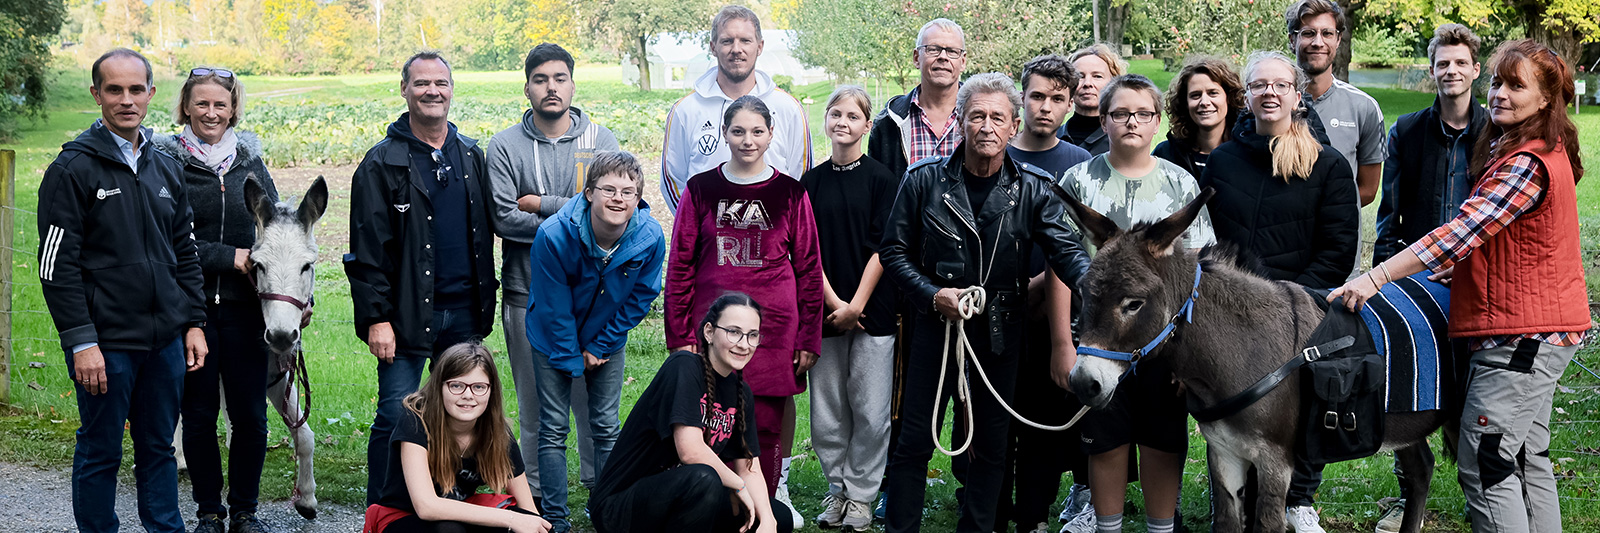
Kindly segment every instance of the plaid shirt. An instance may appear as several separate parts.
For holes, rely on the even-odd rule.
[[[911,152],[908,156],[908,163],[914,163],[930,157],[943,157],[951,155],[962,138],[958,124],[959,115],[953,108],[943,133],[936,133],[919,103],[920,86],[911,92],[911,104],[909,125],[912,137]]]
[[[1416,242],[1409,247],[1430,271],[1439,272],[1451,267],[1536,205],[1544,193],[1539,182],[1548,180],[1547,171],[1538,159],[1526,154],[1520,154],[1498,168],[1475,189],[1472,196],[1462,205],[1461,214]],[[1471,339],[1471,349],[1475,351],[1513,344],[1524,338],[1530,338],[1557,346],[1571,346],[1583,342],[1586,331],[1493,336]]]

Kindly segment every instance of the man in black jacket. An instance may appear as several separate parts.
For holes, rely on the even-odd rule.
[[[1050,192],[1050,177],[1035,167],[1017,164],[1007,156],[1006,145],[1019,128],[1020,95],[1008,75],[991,73],[972,76],[960,90],[957,105],[964,142],[952,156],[921,161],[907,170],[879,251],[887,273],[908,296],[915,323],[901,415],[902,433],[891,454],[888,472],[887,532],[896,533],[919,530],[925,492],[926,468],[935,444],[930,437],[937,411],[941,414],[955,387],[955,371],[946,372],[937,403],[934,390],[940,387],[940,361],[956,362],[954,354],[939,355],[946,331],[939,319],[957,320],[960,291],[971,286],[982,286],[987,294],[986,307],[963,324],[976,355],[999,398],[976,386],[972,397],[973,439],[958,532],[993,532],[1011,418],[998,402],[1011,402],[1027,309],[1028,266],[1035,242],[1041,246],[1051,267],[1067,286],[1075,286],[1090,261],[1075,233],[1064,223],[1064,203]],[[1070,369],[1056,365],[1051,371],[1058,384],[1064,384]],[[965,432],[957,432],[956,441],[965,441]]]
[[[192,232],[192,217],[177,161],[153,148],[150,130],[139,127],[155,90],[148,60],[132,50],[115,48],[93,64],[91,90],[103,116],[64,148],[46,171],[38,195],[39,273],[44,295],[60,337],[75,390],[80,418],[72,470],[72,502],[77,529],[86,532],[116,532],[120,526],[115,510],[117,472],[121,464],[124,422],[130,431],[137,465],[138,507],[147,532],[181,532],[185,527],[177,504],[177,473],[171,445],[179,412],[185,368],[192,371],[203,365],[207,349],[202,329],[206,316],[201,290],[202,276]]]
[[[343,259],[351,286],[356,332],[378,359],[379,396],[377,412],[369,437],[367,501],[374,502],[385,483],[391,434],[401,413],[403,398],[417,388],[425,365],[449,346],[491,333],[497,286],[493,262],[492,204],[484,154],[473,139],[460,135],[447,119],[454,85],[449,64],[435,52],[422,52],[410,57],[403,67],[401,89],[409,110],[388,127],[387,137],[368,152],[354,174],[351,188],[350,251]]]

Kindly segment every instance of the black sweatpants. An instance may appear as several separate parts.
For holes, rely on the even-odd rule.
[[[745,524],[745,510],[735,513],[734,502],[738,501],[734,491],[725,487],[715,469],[702,463],[681,466],[641,479],[629,487],[600,501],[591,501],[590,508],[596,529],[602,533],[698,532],[733,533]],[[773,498],[770,502],[778,533],[791,533],[794,529],[792,514],[788,507]]]
[[[1063,431],[1045,431],[1013,419],[1001,496],[997,511],[996,530],[1004,530],[1007,522],[1015,522],[1018,531],[1026,531],[1047,520],[1050,506],[1056,502],[1064,472],[1073,472],[1073,481],[1087,484],[1087,458],[1079,444],[1081,423]],[[1047,322],[1030,320],[1026,343],[1020,356],[1015,399],[1011,404],[1023,416],[1045,425],[1065,424],[1082,406],[1075,396],[1060,388],[1051,377],[1051,341]]]

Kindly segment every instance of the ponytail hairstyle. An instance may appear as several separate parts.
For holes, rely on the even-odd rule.
[[[772,114],[768,106],[759,98],[752,95],[745,95],[735,100],[724,110],[722,119],[723,123],[723,130],[726,130],[735,115],[741,111],[748,111],[756,113],[762,117],[769,130],[771,129],[773,122]]]
[[[514,469],[509,459],[510,431],[503,407],[502,388],[491,353],[483,344],[474,341],[456,344],[445,350],[432,365],[432,370],[424,386],[406,397],[403,403],[407,409],[421,418],[428,441],[427,452],[428,469],[436,489],[442,494],[454,490],[456,474],[461,469],[461,458],[467,451],[459,448],[455,436],[450,429],[450,418],[444,406],[444,390],[447,381],[458,378],[476,369],[482,369],[489,379],[491,391],[487,398],[480,398],[486,405],[486,412],[477,419],[472,432],[472,453],[477,459],[479,474],[494,493],[505,493]]]
[[[1309,110],[1302,97],[1300,103],[1292,113],[1291,124],[1287,132],[1270,140],[1269,145],[1272,157],[1272,173],[1287,182],[1292,178],[1308,179],[1321,152],[1321,144],[1312,133],[1308,120]],[[1268,61],[1278,61],[1290,70],[1294,77],[1293,90],[1297,96],[1303,94],[1310,79],[1294,60],[1280,52],[1263,50],[1254,52],[1249,56],[1245,70],[1246,87],[1253,80],[1260,65]]]
[[[1517,151],[1528,141],[1542,141],[1543,145],[1539,152],[1548,153],[1560,148],[1570,160],[1575,182],[1581,179],[1583,172],[1576,126],[1563,110],[1576,95],[1572,71],[1551,49],[1530,39],[1503,42],[1496,50],[1491,58],[1489,71],[1492,77],[1507,82],[1527,84],[1537,83],[1549,107],[1532,115],[1521,123],[1506,129],[1491,120],[1486,124],[1475,145],[1471,168],[1474,176],[1480,175],[1487,170],[1488,164]]]
[[[704,372],[705,400],[710,403],[715,397],[716,375],[710,360],[711,342],[705,331],[707,325],[716,326],[726,308],[737,306],[747,307],[755,311],[759,317],[763,311],[760,305],[750,296],[742,292],[730,291],[714,300],[696,330],[696,335],[702,349],[701,355]],[[743,392],[739,390],[735,415],[734,435],[740,447],[741,455],[746,458],[753,457],[749,443],[745,441],[745,429],[751,416]],[[707,430],[704,434],[704,439],[707,445],[711,445],[712,433]],[[743,383],[742,370],[737,373],[739,381]]]

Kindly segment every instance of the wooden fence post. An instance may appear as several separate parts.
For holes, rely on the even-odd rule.
[[[5,372],[0,377],[0,403],[11,404],[11,364],[13,360],[12,347],[12,298],[14,226],[15,178],[15,152],[11,150],[0,150],[0,371]]]

